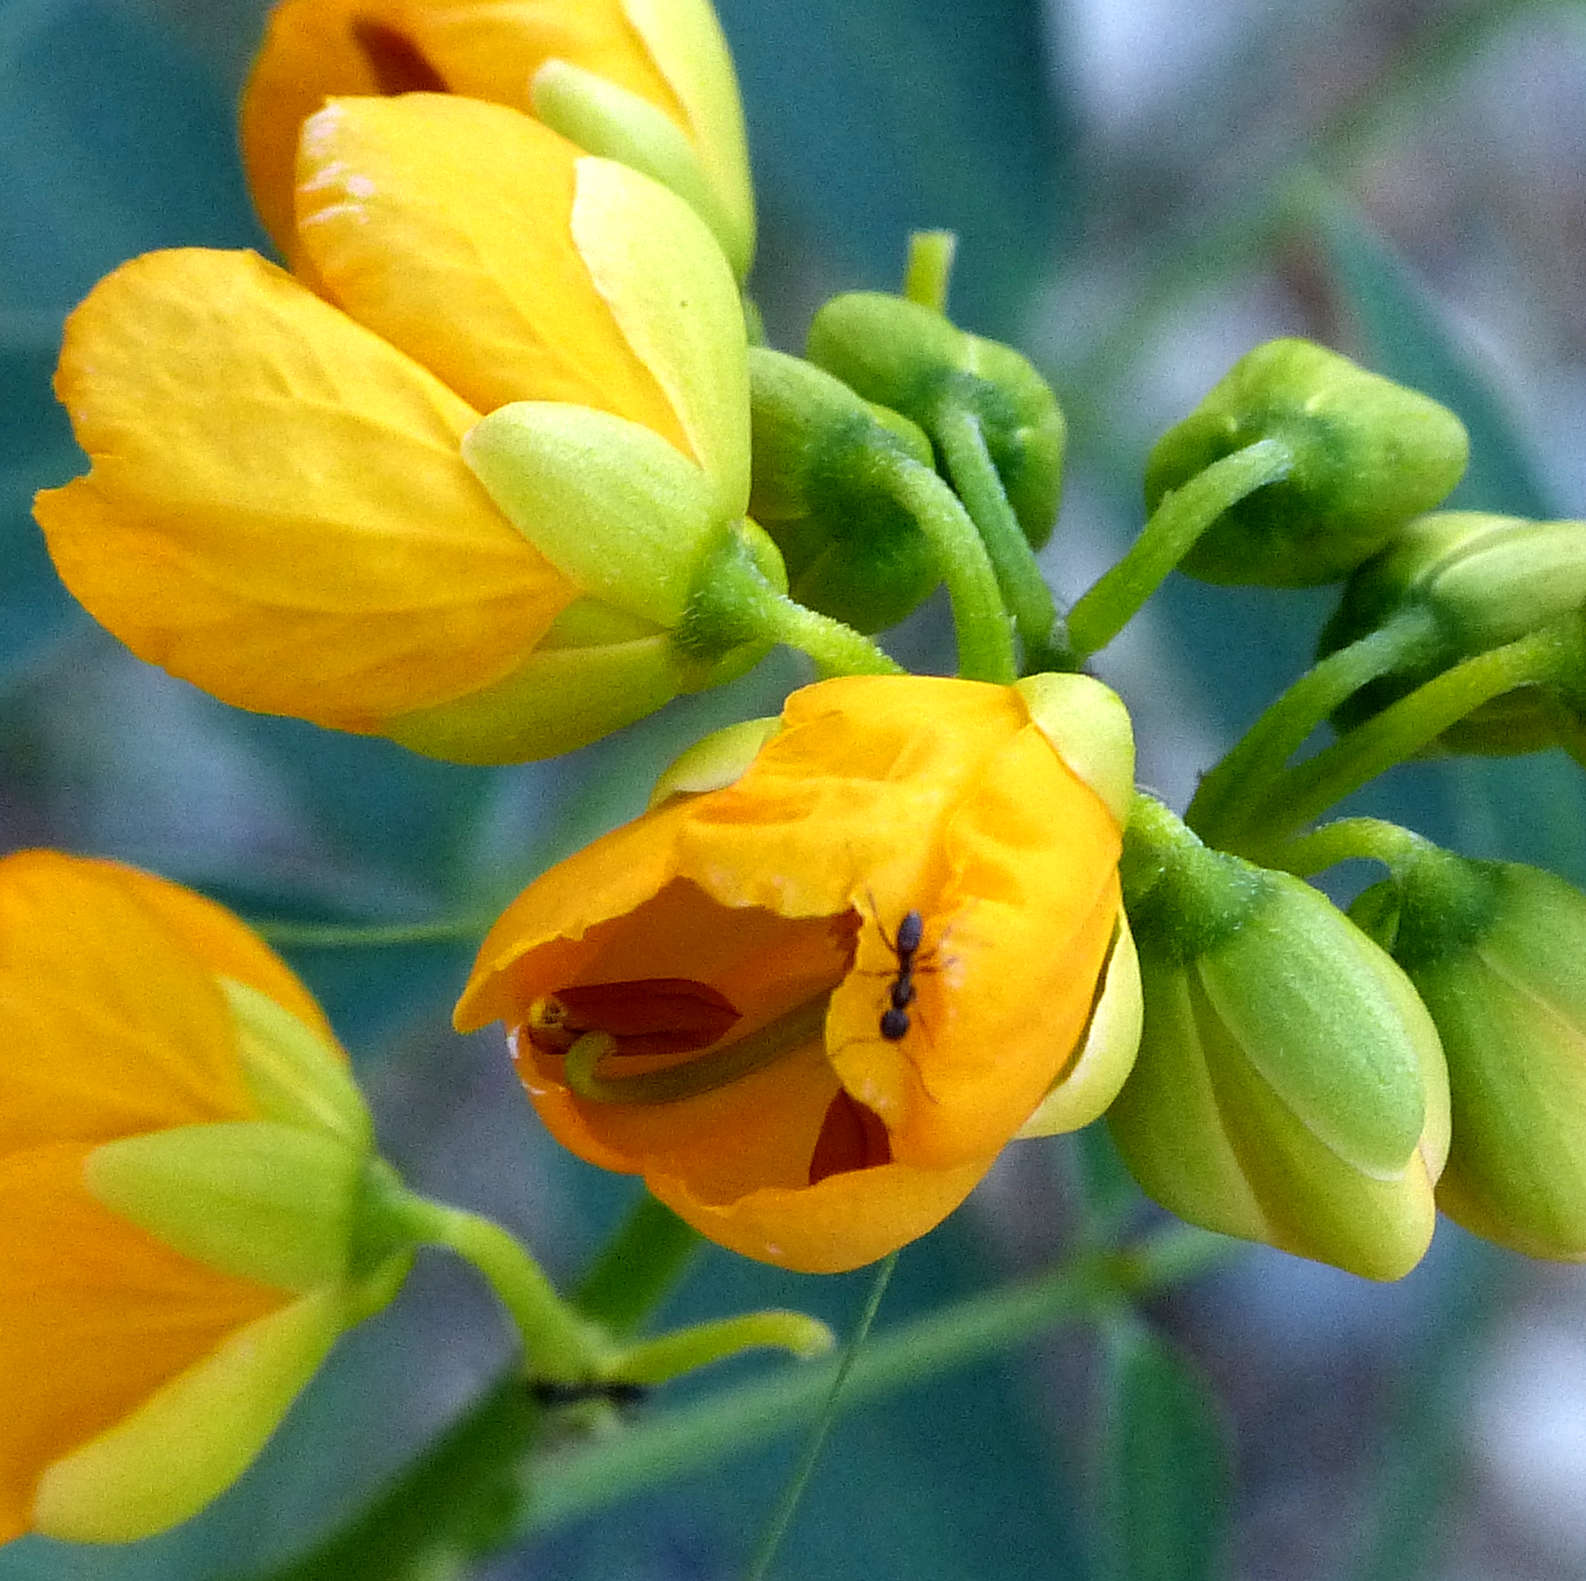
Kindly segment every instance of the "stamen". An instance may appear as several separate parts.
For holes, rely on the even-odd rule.
[[[621,1077],[600,1077],[596,1066],[618,1049],[618,1040],[608,1033],[596,1031],[580,1036],[566,1053],[564,1078],[570,1090],[587,1101],[610,1104],[660,1104],[693,1097],[724,1087],[822,1035],[830,997],[823,994],[743,1038],[721,1046],[695,1060],[645,1074]]]

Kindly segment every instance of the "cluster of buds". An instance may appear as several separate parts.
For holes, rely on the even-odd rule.
[[[1035,559],[1058,519],[1067,427],[1053,390],[1025,357],[948,319],[942,239],[920,238],[904,294],[845,293],[818,310],[802,358],[764,346],[745,286],[756,235],[741,112],[726,46],[706,0],[343,5],[285,0],[273,18],[243,106],[243,146],[260,213],[285,261],[185,248],[123,264],[71,316],[56,384],[92,470],[36,502],[64,583],[132,651],[231,704],[388,739],[453,763],[511,763],[569,752],[793,645],[823,672],[779,712],[706,737],[663,773],[648,811],[535,879],[489,931],[455,1013],[462,1032],[502,1021],[521,1080],[551,1135],[592,1163],[634,1176],[690,1226],[742,1254],[808,1273],[847,1270],[891,1253],[953,1212],[1009,1142],[1105,1122],[1142,1189],[1190,1222],[1388,1280],[1421,1259],[1440,1207],[1478,1233],[1539,1256],[1586,1258],[1586,900],[1550,874],[1459,859],[1401,831],[1295,832],[1369,777],[1417,750],[1586,750],[1586,525],[1436,512],[1466,466],[1465,429],[1438,403],[1298,339],[1254,350],[1149,455],[1139,542],[1063,615]],[[119,1540],[177,1521],[235,1477],[340,1331],[392,1298],[419,1243],[454,1244],[488,1271],[518,1321],[531,1376],[570,1386],[652,1379],[661,1363],[592,1334],[501,1232],[409,1194],[374,1151],[371,1122],[321,1014],[292,976],[232,919],[147,875],[38,854],[0,871],[0,965],[18,1027],[6,1065],[0,1308],[42,1288],[50,1298],[0,1346],[0,1373],[27,1422],[0,1466],[0,1530]],[[1320,659],[1208,776],[1184,822],[1135,788],[1133,731],[1122,701],[1082,668],[1175,566],[1207,580],[1292,588],[1348,578]],[[943,584],[953,605],[959,674],[910,676],[874,641]],[[103,1329],[109,1300],[124,1314],[93,1382],[65,1414],[18,1380],[52,1372],[55,1344]],[[1384,859],[1393,876],[1346,914],[1304,880],[1319,852]],[[808,1352],[824,1331],[780,1316],[751,1332]],[[731,1333],[670,1349],[690,1366],[747,1342]],[[37,898],[41,872],[78,897],[61,912]],[[1328,716],[1340,739],[1290,763]]]

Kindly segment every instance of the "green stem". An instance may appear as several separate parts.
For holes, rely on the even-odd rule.
[[[908,300],[945,315],[951,274],[957,246],[957,234],[947,230],[924,230],[911,233],[902,294]]]
[[[830,1391],[835,1363],[816,1363],[731,1389],[696,1404],[639,1421],[625,1432],[536,1469],[530,1498],[526,1464],[543,1414],[516,1369],[497,1383],[355,1519],[296,1560],[258,1577],[263,1581],[407,1581],[416,1562],[437,1551],[483,1555],[547,1527],[692,1473],[793,1430],[816,1416]],[[1053,1327],[1078,1322],[1126,1297],[1141,1297],[1196,1276],[1239,1249],[1240,1244],[1189,1226],[1174,1225],[1120,1252],[1089,1251],[1040,1277],[955,1303],[895,1329],[867,1345],[851,1373],[846,1394],[851,1404],[893,1392],[951,1368],[968,1365]]]
[[[836,1417],[839,1399],[870,1331],[886,1289],[895,1270],[899,1253],[894,1251],[880,1264],[858,1321],[835,1371],[822,1409],[799,1460],[758,1546],[746,1574],[746,1581],[763,1581],[791,1521]]]
[[[284,920],[250,919],[249,925],[272,945],[283,948],[347,949],[395,947],[419,944],[478,941],[496,920],[493,914],[447,918],[424,923],[368,924],[346,924]]]
[[[1423,611],[1414,608],[1318,662],[1269,705],[1242,738],[1203,779],[1186,813],[1186,822],[1212,844],[1223,844],[1238,835],[1289,759],[1329,715],[1360,688],[1402,663],[1413,662],[1421,649],[1436,638],[1432,618]]]
[[[1266,787],[1265,798],[1239,835],[1242,855],[1279,849],[1290,834],[1385,770],[1410,757],[1459,720],[1488,701],[1518,687],[1551,681],[1581,666],[1583,644],[1581,623],[1573,616],[1496,649],[1466,659],[1387,708],[1315,756],[1280,775]]]
[[[474,1265],[490,1283],[518,1329],[524,1345],[523,1374],[547,1382],[578,1383],[597,1375],[604,1353],[592,1328],[562,1298],[527,1250],[501,1226],[477,1214],[397,1189],[386,1205],[394,1220],[416,1241],[449,1248]]]
[[[1076,1323],[1108,1309],[1124,1296],[1140,1296],[1191,1277],[1226,1257],[1238,1244],[1182,1224],[1165,1230],[1130,1250],[1110,1255],[1088,1252],[1039,1277],[956,1303],[872,1339],[854,1364],[846,1389],[849,1406],[901,1389],[952,1368],[968,1365],[1056,1326]],[[815,1363],[637,1423],[625,1434],[574,1452],[541,1469],[526,1531],[539,1531],[706,1468],[784,1434],[815,1417],[828,1397],[837,1363]]]
[[[957,496],[931,469],[897,454],[877,452],[872,463],[900,505],[910,514],[932,546],[941,567],[952,606],[958,652],[958,669],[961,677],[1009,685],[1018,675],[1011,626],[987,546]]]
[[[825,675],[904,674],[904,669],[875,643],[844,623],[817,613],[782,595],[774,595],[765,607],[767,635],[810,656]]]
[[[1175,567],[1223,513],[1255,491],[1290,475],[1294,453],[1280,439],[1263,439],[1223,457],[1162,498],[1129,551],[1076,602],[1068,616],[1069,637],[1079,662],[1101,649],[1117,635]]]
[[[583,1315],[617,1337],[632,1333],[680,1280],[702,1244],[698,1233],[643,1188],[613,1239],[603,1248],[574,1291],[573,1304]]]
[[[1349,860],[1374,860],[1396,874],[1431,847],[1431,843],[1412,831],[1378,818],[1358,817],[1332,821],[1283,845],[1267,864],[1304,877]]]
[[[809,655],[826,675],[906,673],[881,648],[853,628],[795,602],[768,581],[738,534],[731,534],[701,570],[684,616],[671,639],[680,651],[712,662],[740,644],[757,641],[783,643]]]
[[[636,1343],[610,1357],[601,1367],[601,1379],[653,1386],[750,1349],[770,1348],[784,1350],[804,1360],[829,1352],[834,1342],[830,1329],[818,1319],[790,1310],[767,1309],[691,1326]]]
[[[1066,642],[1054,643],[1058,617],[1053,597],[1009,501],[987,447],[979,419],[974,412],[949,400],[940,404],[929,427],[943,454],[949,475],[988,551],[1006,606],[1012,614],[1024,651],[1027,666],[1074,668],[1066,653]],[[1061,645],[1065,650],[1060,656],[1053,650]]]

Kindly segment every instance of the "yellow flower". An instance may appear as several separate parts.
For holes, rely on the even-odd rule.
[[[1133,1045],[1085,1037],[1108,960],[1126,998],[1132,954],[1113,948],[1119,926],[1117,760],[1132,756],[1125,727],[1092,790],[1084,748],[1062,750],[1048,727],[1053,699],[1091,691],[1112,697],[1087,678],[1040,678],[1027,690],[929,677],[830,680],[795,693],[778,721],[740,727],[689,756],[664,783],[665,802],[546,873],[513,902],[486,940],[455,1017],[460,1030],[504,1020],[524,1084],[551,1133],[579,1155],[610,1169],[642,1174],[652,1192],[706,1235],[744,1254],[804,1271],[840,1271],[877,1258],[931,1228],[962,1200],[1040,1105],[1046,1131],[1084,1125],[1105,1107],[1128,1071]]]
[[[591,152],[622,159],[680,191],[707,219],[739,275],[745,274],[753,251],[754,213],[742,114],[730,57],[709,0],[286,0],[274,10],[244,97],[241,115],[242,148],[251,186],[264,224],[295,268],[300,257],[292,193],[299,128],[330,96],[449,92],[535,112]]]
[[[94,470],[38,498],[36,511],[62,579],[92,614],[142,657],[238,706],[391,737],[424,752],[464,761],[505,761],[569,750],[719,677],[717,659],[672,644],[667,629],[619,598],[590,598],[536,536],[535,502],[509,523],[470,470],[460,445],[485,412],[523,400],[601,422],[602,455],[661,449],[686,484],[686,509],[631,494],[630,508],[688,520],[673,557],[694,566],[744,512],[748,493],[747,353],[735,286],[710,236],[683,202],[628,168],[586,155],[525,115],[468,98],[414,95],[336,101],[306,125],[299,172],[297,236],[329,301],[250,253],[185,249],[134,259],[98,285],[69,321],[56,385]],[[538,514],[549,531],[562,507],[553,491]],[[744,648],[725,663],[741,669],[764,649]]]
[[[253,1457],[340,1332],[389,1300],[408,1265],[403,1251],[360,1261],[353,1244],[354,1201],[371,1163],[369,1119],[321,1011],[285,966],[232,916],[174,885],[115,864],[32,850],[0,859],[0,1297],[0,1385],[8,1412],[0,1455],[0,1542],[31,1530],[79,1541],[127,1541],[183,1520],[231,1483]]]

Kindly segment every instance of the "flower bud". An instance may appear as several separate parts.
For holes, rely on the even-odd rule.
[[[1341,605],[1323,630],[1319,647],[1323,656],[1396,619],[1418,615],[1428,619],[1431,635],[1415,661],[1361,690],[1336,714],[1341,727],[1350,728],[1461,660],[1505,644],[1586,605],[1586,521],[1540,522],[1476,512],[1441,512],[1410,522],[1392,546],[1357,570],[1345,586]],[[1563,717],[1560,700],[1537,687],[1525,687],[1491,700],[1445,731],[1440,739],[1452,751],[1516,754],[1541,749],[1555,742]]]
[[[1293,450],[1294,466],[1288,478],[1257,490],[1224,512],[1179,564],[1185,572],[1211,582],[1302,587],[1342,577],[1387,544],[1407,521],[1446,498],[1464,472],[1469,442],[1459,418],[1428,397],[1370,373],[1332,351],[1299,339],[1280,339],[1258,347],[1239,360],[1193,412],[1159,439],[1146,463],[1145,490],[1147,509],[1215,462],[1262,439],[1279,439]]]
[[[809,363],[762,347],[750,352],[752,443],[751,514],[769,531],[785,558],[791,595],[801,603],[869,633],[898,623],[928,595],[940,577],[931,547],[888,481],[897,465],[933,465],[930,441],[910,420],[867,403],[842,382]]]
[[[1142,800],[1130,828],[1126,897],[1139,951],[1146,1026],[1134,1070],[1108,1113],[1109,1126],[1129,1168],[1149,1195],[1186,1220],[1380,1279],[1398,1278],[1415,1265],[1429,1245],[1435,1219],[1433,1187],[1449,1145],[1447,1080],[1434,1027],[1406,977],[1389,956],[1308,884],[1204,847],[1164,810]]]
[[[1050,537],[1060,500],[1066,425],[1053,391],[1028,360],[1009,347],[959,330],[939,312],[903,298],[877,293],[851,293],[832,298],[814,315],[806,355],[869,400],[900,412],[936,438],[944,409],[967,411],[978,420],[988,450],[1018,521],[1033,547],[1039,548]]]
[[[341,1333],[388,1303],[411,1265],[412,1239],[394,1231],[381,1205],[395,1177],[375,1153],[371,1120],[344,1055],[306,989],[239,921],[192,893],[119,865],[33,850],[0,860],[0,1117],[0,1369],[10,1418],[0,1461],[0,1543],[29,1531],[73,1541],[122,1543],[181,1522],[232,1484],[255,1455]]]
[[[1453,1143],[1437,1192],[1438,1207],[1472,1232],[1531,1256],[1586,1261],[1586,928],[1586,896],[1552,874],[1519,864],[1472,861],[1428,847],[1398,872],[1396,886],[1381,885],[1361,898],[1375,934],[1387,944],[1433,1016],[1446,1054],[1452,1103]]]

